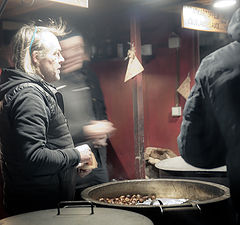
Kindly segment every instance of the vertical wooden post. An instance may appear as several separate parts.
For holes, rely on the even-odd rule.
[[[194,63],[194,67],[195,71],[193,72],[196,72],[198,67],[199,67],[200,63],[200,57],[199,42],[199,31],[193,31],[193,51]]]
[[[135,163],[135,177],[141,179],[141,178],[145,178],[145,172],[144,149],[144,115],[143,98],[142,77],[142,73],[140,73],[132,79],[133,95],[133,103],[134,129]],[[140,26],[138,18],[134,14],[130,19],[130,35],[131,43],[133,43],[135,47],[136,53],[135,51],[136,56],[140,62],[142,62],[141,55],[141,39]]]

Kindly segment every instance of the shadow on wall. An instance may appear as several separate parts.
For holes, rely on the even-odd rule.
[[[108,141],[107,152],[107,166],[109,174],[110,181],[111,180],[113,179],[118,180],[124,180],[128,178],[127,173],[122,165],[120,160],[115,151],[110,141]]]

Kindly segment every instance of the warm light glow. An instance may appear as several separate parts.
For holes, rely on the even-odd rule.
[[[221,8],[228,7],[232,6],[236,4],[236,0],[219,0],[217,1],[212,5],[216,8]]]
[[[51,1],[59,3],[67,4],[70,5],[75,6],[88,8],[88,0],[49,0]]]
[[[227,26],[228,24],[226,19],[218,13],[204,8],[200,8],[191,6],[183,6],[182,13],[182,27],[189,29],[199,30],[203,31],[214,32],[226,32]]]

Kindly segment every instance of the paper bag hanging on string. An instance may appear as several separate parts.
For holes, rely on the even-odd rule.
[[[135,55],[134,59],[129,58],[129,62],[127,67],[127,71],[126,73],[124,82],[125,82],[132,78],[143,71],[144,69],[143,67],[136,56]]]
[[[182,95],[185,99],[187,99],[190,93],[191,88],[190,85],[191,80],[189,76],[189,74],[187,77],[182,83],[177,90],[178,93]]]
[[[136,56],[135,53],[134,46],[133,48],[132,46],[130,50],[128,50],[128,56],[129,60],[126,73],[124,81],[125,82],[129,80],[135,76],[143,71],[144,69],[143,67]]]

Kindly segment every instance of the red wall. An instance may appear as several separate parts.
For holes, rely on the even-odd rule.
[[[104,96],[107,109],[108,119],[112,122],[117,129],[114,135],[110,138],[110,142],[108,146],[108,168],[111,178],[123,179],[130,178],[128,179],[134,178],[135,174],[134,163],[134,142],[133,111],[132,94],[131,81],[124,84],[124,78],[127,65],[127,62],[123,60],[112,60],[110,61],[99,62],[95,64],[95,69],[99,77]]]
[[[144,75],[144,113],[145,147],[158,147],[171,149],[174,153],[179,154],[177,144],[177,137],[180,131],[180,128],[182,117],[172,117],[171,112],[171,108],[176,105],[176,100],[177,58],[176,49],[160,48],[157,52],[156,57],[145,66]],[[179,51],[180,65],[180,85],[190,72],[191,81],[194,81],[195,69],[195,52],[193,51],[194,47],[194,31],[186,30],[182,30],[180,35],[181,43]],[[183,110],[185,100],[181,95],[179,104]]]
[[[177,148],[176,143],[176,137],[179,132],[179,125],[181,121],[181,117],[173,118],[171,115],[171,107],[175,105],[176,74],[176,49],[163,49],[159,49],[159,50],[155,59],[145,66],[144,77],[144,125],[145,147],[159,147],[172,149],[176,152]]]
[[[167,148],[178,154],[177,141],[177,137],[179,133],[182,117],[171,117],[171,109],[175,104],[176,76],[176,50],[167,48],[159,48],[154,58],[144,66],[143,79],[144,115],[144,128],[145,138],[144,136],[145,147],[149,146]],[[122,60],[109,60],[95,63],[95,70],[97,71],[105,99],[109,120],[112,121],[117,129],[115,133],[110,139],[110,143],[108,149],[108,167],[111,178],[120,179],[135,179],[134,154],[134,138],[133,115],[132,92],[132,81],[124,82],[124,78],[127,66],[127,62]],[[192,80],[191,84],[193,86],[196,67],[197,55],[194,50],[196,46],[196,36],[194,31],[188,30],[181,30],[180,39],[181,37],[181,46],[179,51],[180,57],[180,84],[185,78],[189,72]],[[183,110],[185,102],[184,98],[180,97],[180,104]]]

